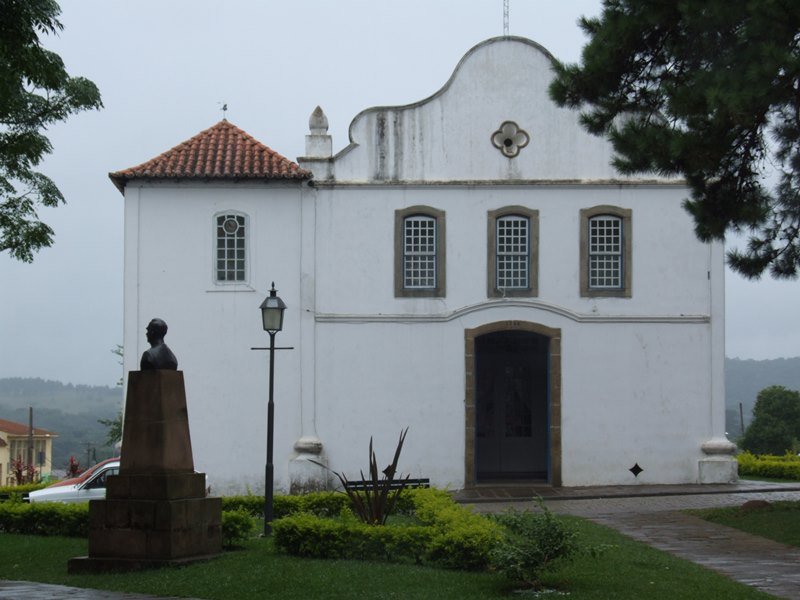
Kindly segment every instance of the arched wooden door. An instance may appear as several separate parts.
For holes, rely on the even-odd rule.
[[[539,481],[560,485],[561,478],[560,467],[560,331],[528,323],[514,322],[490,324],[467,332],[467,415],[466,484],[509,481]]]
[[[476,374],[476,474],[478,482],[501,479],[532,480],[548,481],[548,338],[538,334],[518,330],[493,332],[479,337],[475,340]]]

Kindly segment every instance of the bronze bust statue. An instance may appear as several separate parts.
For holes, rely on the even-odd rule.
[[[141,370],[177,370],[177,360],[175,356],[169,348],[164,342],[164,338],[167,332],[167,324],[161,319],[155,318],[151,320],[146,329],[146,334],[147,340],[151,347],[143,353],[140,364]]]

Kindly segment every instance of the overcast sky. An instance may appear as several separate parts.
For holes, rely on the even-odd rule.
[[[463,55],[482,40],[503,34],[503,0],[127,0],[61,0],[63,32],[44,43],[62,56],[71,74],[89,77],[100,87],[105,109],[78,115],[48,131],[54,150],[41,169],[55,180],[69,204],[39,213],[56,231],[55,246],[38,253],[33,264],[19,263],[0,253],[0,377],[38,377],[80,384],[114,385],[122,372],[111,350],[122,341],[122,301],[123,201],[106,174],[144,162],[222,119],[221,103],[228,103],[227,119],[291,160],[303,154],[309,115],[318,103],[328,115],[335,152],[345,147],[351,118],[369,106],[406,104],[429,96],[444,84]],[[800,282],[747,281],[727,272],[727,356],[762,359],[800,356]],[[576,62],[586,40],[576,23],[580,15],[598,15],[600,0],[510,0],[510,33],[534,39],[563,61]]]

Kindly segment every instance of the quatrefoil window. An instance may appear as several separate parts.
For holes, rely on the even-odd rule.
[[[512,158],[518,155],[520,149],[526,146],[530,139],[529,135],[523,130],[513,121],[506,121],[501,124],[499,129],[493,133],[491,139],[494,146],[499,149],[507,157]]]

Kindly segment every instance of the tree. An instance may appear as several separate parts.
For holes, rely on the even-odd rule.
[[[115,348],[111,350],[111,354],[112,353],[119,357],[120,360],[118,361],[120,365],[124,365],[123,361],[124,355],[124,350],[122,345],[117,344]],[[121,387],[124,382],[124,368],[123,373],[118,381],[116,385]]]
[[[581,121],[590,133],[608,136],[616,152],[614,166],[625,174],[649,172],[685,178],[692,195],[684,204],[694,218],[696,232],[701,240],[723,239],[727,231],[749,233],[747,249],[728,252],[728,261],[732,268],[749,278],[758,278],[767,269],[776,278],[796,278],[800,264],[800,4],[794,0],[709,0],[701,2],[664,2],[660,0],[604,0],[601,17],[579,21],[590,40],[583,50],[581,66],[557,63],[550,94],[559,105],[582,109]],[[772,192],[764,185],[771,166],[779,178]]]
[[[797,452],[800,438],[800,392],[791,390],[781,386],[771,386],[759,391],[753,412],[753,420],[746,430],[744,435],[739,441],[739,447],[755,454],[763,454],[782,455],[788,451]]]
[[[108,446],[113,446],[122,440],[123,416],[122,409],[113,419],[98,419],[98,423],[102,424],[108,428],[105,445]],[[124,354],[122,345],[117,344],[115,348],[110,351],[120,358],[119,365],[123,364],[122,359]],[[120,377],[116,386],[123,386],[124,377]]]
[[[57,34],[63,27],[56,17],[60,14],[60,8],[54,0],[0,0],[0,121],[0,252],[7,251],[12,257],[25,262],[33,261],[33,253],[52,245],[54,230],[38,219],[37,206],[55,207],[64,202],[64,197],[52,180],[34,169],[53,148],[42,132],[50,125],[62,121],[72,114],[84,110],[102,108],[98,88],[89,79],[68,76],[60,56],[41,47],[40,35]]]
[[[106,435],[105,446],[114,446],[119,442],[121,442],[122,438],[123,415],[121,410],[113,419],[98,419],[97,421],[108,428]]]

